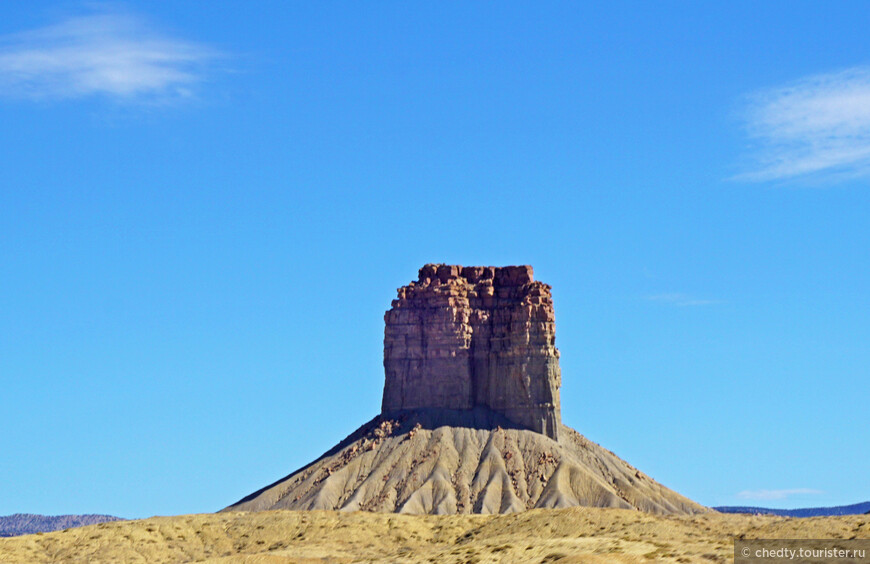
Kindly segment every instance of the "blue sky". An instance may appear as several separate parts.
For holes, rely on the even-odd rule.
[[[380,410],[383,316],[395,294],[425,262],[534,265],[537,278],[553,285],[563,377],[563,421],[665,484],[703,504],[793,507],[867,501],[870,431],[865,422],[870,378],[870,43],[867,5],[856,2],[413,3],[169,2],[85,3],[36,1],[0,9],[0,513],[109,513],[127,517],[214,511],[314,459]]]

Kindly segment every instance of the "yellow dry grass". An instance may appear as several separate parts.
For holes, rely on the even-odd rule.
[[[734,538],[870,538],[869,515],[802,519],[765,516],[728,515],[713,513],[688,516],[658,516],[631,510],[576,507],[565,509],[538,509],[518,514],[487,516],[478,515],[418,516],[358,512],[298,511],[237,512],[152,518],[134,521],[108,523],[50,533],[0,539],[0,563],[83,562],[163,563],[206,562],[257,564],[378,562],[463,563],[511,562],[560,563],[731,562]]]

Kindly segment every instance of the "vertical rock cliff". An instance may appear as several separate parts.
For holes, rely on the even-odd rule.
[[[382,413],[423,408],[464,409],[487,407],[521,426],[558,440],[560,422],[559,389],[561,382],[558,351],[555,346],[555,319],[550,286],[533,280],[532,266],[484,267],[463,267],[455,265],[428,264],[419,270],[418,280],[398,289],[398,296],[385,316],[384,362],[385,378]]]

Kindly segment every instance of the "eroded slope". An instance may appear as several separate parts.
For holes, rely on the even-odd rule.
[[[554,508],[582,506],[636,509],[659,514],[701,513],[708,510],[658,483],[605,449],[591,442],[572,429],[562,426],[559,443],[541,434],[514,426],[508,420],[486,409],[469,410],[423,410],[376,417],[314,463],[230,506],[227,510],[261,511],[274,509],[367,511],[418,514],[513,513],[535,508]]]

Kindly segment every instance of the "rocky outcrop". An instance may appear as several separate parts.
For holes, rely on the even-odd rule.
[[[428,264],[420,270],[418,280],[402,287],[385,316],[384,364],[385,383],[381,413],[317,460],[229,506],[225,511],[298,510],[357,510],[424,514],[481,513],[511,513],[533,508],[552,508],[578,505],[637,509],[654,513],[691,514],[708,510],[658,483],[607,450],[561,424],[559,399],[560,373],[550,286],[534,280],[531,266],[480,267]]]
[[[384,362],[385,376],[382,414],[423,408],[462,409],[485,407],[526,428],[557,439],[560,423],[559,389],[561,382],[558,351],[555,346],[555,317],[549,285],[533,280],[532,266],[484,267],[465,267],[454,265],[428,264],[419,270],[418,280],[398,289],[398,296],[385,316]]]

